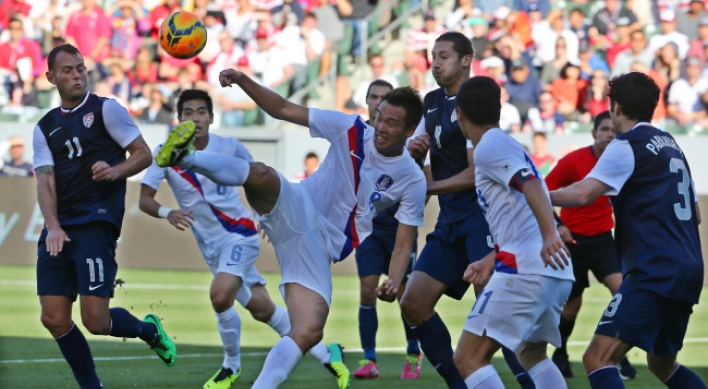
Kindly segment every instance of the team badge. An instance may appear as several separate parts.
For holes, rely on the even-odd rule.
[[[93,112],[86,114],[83,118],[83,123],[86,128],[90,128],[92,125],[94,121],[94,116]]]
[[[453,109],[451,116],[451,123],[455,123],[453,122],[457,121],[457,114],[456,109]]]
[[[380,176],[376,182],[376,187],[377,191],[382,192],[384,192],[389,189],[392,185],[394,181],[393,180],[390,176],[384,174]]]
[[[502,170],[506,172],[507,171],[512,167],[512,165],[510,161],[508,161],[502,166]]]

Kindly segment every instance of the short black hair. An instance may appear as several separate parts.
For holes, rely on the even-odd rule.
[[[597,131],[599,128],[602,122],[603,121],[607,119],[611,119],[610,112],[608,111],[604,111],[595,116],[593,124],[593,130]]]
[[[434,42],[453,42],[453,50],[458,53],[459,58],[461,59],[465,56],[470,55],[474,58],[475,54],[475,51],[470,39],[463,34],[462,33],[453,31],[454,32],[446,32],[440,35]]]
[[[424,108],[422,100],[417,90],[409,86],[402,86],[394,89],[383,97],[382,102],[385,101],[394,106],[403,107],[406,113],[405,124],[406,128],[413,126],[417,126],[422,117]]]
[[[579,69],[579,66],[574,64],[570,62],[566,62],[566,63],[561,69],[559,74],[561,79],[567,79],[568,77],[567,72],[570,67],[574,67]]]
[[[479,125],[498,125],[500,120],[501,104],[501,89],[495,80],[489,77],[483,76],[475,76],[463,82],[458,90],[455,101],[457,105],[470,122]]]
[[[213,103],[212,99],[209,94],[205,91],[200,89],[186,89],[180,93],[177,103],[177,107],[178,117],[182,116],[184,102],[194,100],[201,100],[205,102],[207,106],[208,113],[213,116]]]
[[[308,152],[305,157],[305,160],[314,158],[319,160],[319,159],[318,155],[314,152]]]
[[[47,60],[48,66],[48,70],[52,72],[55,61],[56,63],[56,58],[60,52],[64,52],[75,56],[77,55],[82,56],[79,50],[74,46],[70,44],[62,44],[53,48],[48,55]]]
[[[372,87],[377,86],[381,86],[386,87],[392,90],[394,89],[393,85],[389,82],[381,79],[378,79],[371,82],[368,87],[366,95],[366,98],[368,98]]]
[[[543,138],[543,139],[547,140],[547,135],[545,132],[541,131],[537,131],[532,134],[532,139],[536,138],[537,137]]]
[[[656,83],[649,77],[642,73],[636,72],[632,72],[614,77],[609,82],[610,91],[609,96],[612,110],[618,103],[621,107],[621,112],[628,118],[633,120],[650,122],[659,100],[660,90]]]

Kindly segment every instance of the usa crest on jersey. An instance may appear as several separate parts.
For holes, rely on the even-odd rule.
[[[93,112],[90,112],[83,117],[83,123],[86,128],[90,128],[92,125],[94,121],[94,116]]]

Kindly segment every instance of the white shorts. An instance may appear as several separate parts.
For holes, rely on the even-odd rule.
[[[260,216],[260,222],[272,243],[281,268],[282,281],[279,287],[284,298],[284,285],[288,283],[296,283],[314,291],[321,295],[329,306],[331,301],[332,285],[330,267],[328,221],[317,211],[309,194],[300,184],[290,182],[279,173],[281,185],[280,193],[276,204],[270,213]]]
[[[259,273],[255,266],[255,262],[259,254],[260,245],[258,234],[247,238],[239,237],[235,237],[224,242],[217,253],[213,257],[204,258],[213,275],[217,273],[224,273],[233,275],[242,278],[243,284],[236,296],[236,300],[244,307],[249,303],[252,296],[251,287],[255,285],[266,285],[266,281]]]
[[[465,323],[464,330],[479,336],[487,336],[495,340],[503,346],[515,351],[524,342],[547,342],[556,347],[561,347],[561,340],[558,328],[562,308],[566,301],[572,287],[573,281],[539,275],[523,274],[510,274],[495,272],[489,282],[480,294]]]

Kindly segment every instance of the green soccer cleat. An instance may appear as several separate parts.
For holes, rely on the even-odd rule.
[[[349,387],[351,382],[351,375],[349,370],[344,363],[343,352],[342,353],[343,347],[337,343],[333,343],[328,346],[330,353],[330,362],[323,365],[337,378],[337,382],[339,389],[345,389]]]
[[[171,338],[167,335],[162,326],[159,318],[153,314],[149,314],[144,318],[144,322],[153,324],[157,330],[157,334],[153,341],[147,343],[155,352],[160,359],[168,366],[173,366],[175,363],[177,352],[176,347]]]
[[[194,122],[190,121],[185,121],[176,125],[170,133],[168,137],[155,157],[155,160],[158,166],[163,167],[167,167],[176,165],[182,157],[195,148],[192,146],[192,140],[196,130]]]
[[[241,373],[241,368],[234,374],[231,368],[222,367],[211,379],[204,384],[203,389],[230,389],[233,383],[239,378]]]

